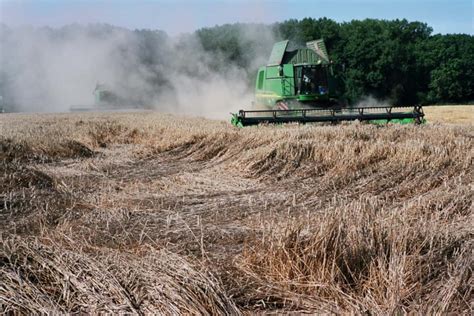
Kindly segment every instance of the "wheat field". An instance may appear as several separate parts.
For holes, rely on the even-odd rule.
[[[0,115],[0,220],[1,224],[0,273],[0,310],[4,313],[133,313],[187,314],[320,313],[360,313],[381,314],[404,313],[473,313],[473,273],[474,127],[469,124],[445,124],[372,126],[368,124],[260,126],[236,130],[227,122],[146,112],[132,113],[8,114]]]
[[[429,123],[437,123],[460,124],[465,124],[474,125],[474,105],[455,105],[451,106],[447,105],[441,106],[427,106],[423,108],[426,118]]]

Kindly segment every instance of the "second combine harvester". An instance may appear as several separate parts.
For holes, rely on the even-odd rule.
[[[288,49],[289,40],[275,43],[267,64],[258,70],[255,88],[255,110],[241,110],[237,113],[232,115],[232,124],[239,127],[264,123],[283,123],[298,122],[302,123],[317,122],[334,122],[360,120],[382,123],[391,121],[405,123],[411,122],[418,123],[422,122],[424,115],[421,106],[408,107],[390,106],[364,107],[347,107],[338,102],[338,97],[335,92],[332,66],[323,40],[317,40],[306,43],[306,47],[293,50]]]

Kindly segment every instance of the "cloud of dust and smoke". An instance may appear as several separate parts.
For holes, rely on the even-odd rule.
[[[259,25],[248,25],[239,27],[237,45],[246,60],[245,67],[231,61],[217,50],[210,48],[204,49],[197,33],[180,35],[172,38],[160,31],[133,31],[107,25],[72,25],[54,29],[25,27],[11,28],[4,25],[0,27],[0,93],[11,109],[18,111],[50,112],[69,111],[71,106],[90,106],[94,104],[93,91],[97,83],[105,83],[111,91],[119,95],[122,105],[129,105],[169,112],[219,118],[227,117],[228,112],[247,106],[251,103],[254,70],[265,62],[273,41],[273,35],[269,28]],[[253,42],[264,43],[249,51],[247,45]]]
[[[371,95],[366,95],[368,96],[363,96],[353,107],[361,108],[368,107],[389,107],[393,105],[393,104],[390,100],[386,99],[379,99]]]

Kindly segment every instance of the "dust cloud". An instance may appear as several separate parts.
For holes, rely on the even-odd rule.
[[[372,107],[389,107],[393,105],[391,101],[386,99],[382,100],[375,97],[371,95],[366,95],[368,96],[363,96],[353,107],[359,108]]]
[[[171,37],[161,31],[139,30],[133,31],[108,25],[71,25],[60,28],[11,27],[0,25],[0,93],[8,110],[28,112],[68,112],[72,106],[90,107],[94,105],[94,90],[97,84],[104,84],[120,97],[121,106],[129,106],[174,113],[196,115],[212,118],[226,118],[229,112],[250,106],[255,69],[266,61],[273,42],[272,33],[261,26],[247,26],[239,32],[239,49],[244,52],[249,41],[258,41],[266,44],[248,54],[246,67],[230,61],[217,50],[205,49],[196,33]],[[257,33],[254,28],[259,28]]]

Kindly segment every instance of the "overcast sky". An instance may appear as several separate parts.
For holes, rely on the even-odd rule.
[[[56,27],[74,23],[86,24],[91,23],[106,23],[133,29],[138,28],[159,29],[173,35],[185,32],[191,32],[201,27],[218,25],[227,23],[244,22],[269,23],[294,18],[300,19],[306,17],[327,17],[340,22],[368,18],[388,19],[405,18],[411,21],[417,20],[428,23],[434,29],[434,33],[464,33],[473,34],[473,0],[467,0],[359,0],[272,0],[233,0],[76,0],[0,0],[0,22],[12,26],[27,25]]]

